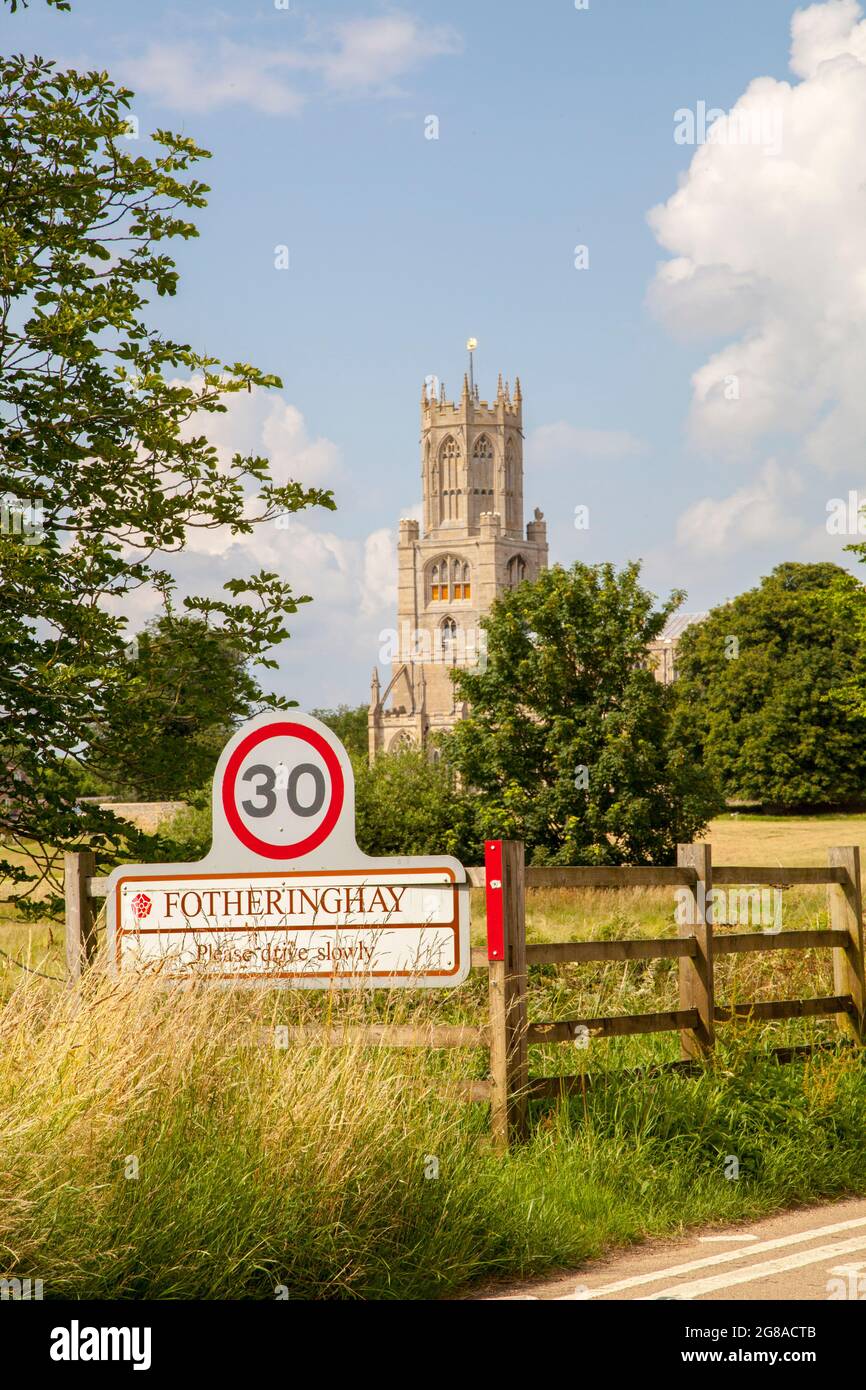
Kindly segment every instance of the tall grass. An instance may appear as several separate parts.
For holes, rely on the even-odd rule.
[[[694,1081],[670,1074],[636,1079],[616,1070],[621,1058],[602,1044],[588,1056],[594,1086],[567,1106],[534,1107],[531,1143],[507,1159],[490,1151],[486,1110],[460,1100],[448,1082],[458,1074],[484,1074],[484,1055],[295,1044],[288,1050],[259,1045],[260,1034],[279,1019],[383,1017],[382,998],[277,996],[192,986],[166,990],[150,979],[113,981],[95,970],[78,995],[32,979],[17,985],[5,1003],[0,1061],[0,1275],[43,1278],[46,1297],[139,1298],[273,1298],[283,1289],[293,1298],[422,1298],[451,1293],[471,1281],[574,1265],[613,1242],[679,1229],[687,1223],[738,1219],[800,1201],[866,1190],[866,1069],[854,1050],[823,1053],[807,1063],[780,1068],[767,1056],[768,1029],[731,1031],[708,1070]],[[389,1006],[401,1017],[430,1005],[407,996]],[[739,1159],[739,1179],[725,1177],[728,1156]],[[567,1048],[569,1070],[581,1054]],[[542,1053],[533,1069],[550,1066]]]
[[[714,1061],[695,1080],[668,1073],[628,1073],[678,1056],[676,1033],[530,1049],[532,1075],[586,1071],[593,1085],[568,1104],[533,1105],[531,1142],[506,1159],[491,1152],[486,1108],[464,1103],[449,1082],[487,1074],[485,1051],[431,1052],[294,1044],[288,1051],[258,1043],[276,1023],[392,1021],[485,1022],[487,978],[477,971],[460,990],[384,993],[255,993],[198,985],[167,990],[151,979],[112,980],[95,969],[77,995],[20,967],[63,975],[62,937],[44,927],[3,925],[0,943],[18,964],[0,958],[0,1277],[41,1277],[47,1297],[272,1298],[423,1298],[446,1295],[480,1280],[575,1266],[614,1243],[675,1232],[690,1224],[739,1220],[795,1203],[866,1191],[866,1068],[858,1051],[839,1048],[782,1068],[768,1054],[772,1044],[836,1040],[832,1019],[721,1028]],[[533,1021],[660,1010],[677,1006],[677,962],[661,960],[530,968],[528,1013]],[[675,934],[670,892],[533,890],[526,898],[530,941]],[[718,1003],[833,993],[829,952],[719,956],[715,967]],[[827,926],[823,890],[785,891],[785,928]],[[473,938],[484,939],[484,894],[474,893]]]
[[[425,1292],[474,1270],[474,1246],[487,1220],[483,1174],[477,1203],[471,1203],[482,1121],[387,1052],[293,1047],[291,1054],[255,1043],[269,1010],[260,998],[194,988],[167,991],[146,978],[120,984],[94,975],[80,996],[52,994],[37,983],[17,989],[3,1010],[4,1045],[0,1069],[0,1249],[19,1267],[34,1268],[54,1295],[133,1297],[237,1297],[272,1294],[279,1283],[308,1295],[383,1294],[410,1281]],[[438,1188],[423,1175],[428,1155],[436,1156],[452,1197],[445,1222]]]

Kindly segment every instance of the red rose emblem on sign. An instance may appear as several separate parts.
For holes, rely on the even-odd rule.
[[[144,893],[138,893],[133,898],[131,902],[132,911],[136,919],[139,921],[147,917],[150,913],[152,905],[150,897]]]

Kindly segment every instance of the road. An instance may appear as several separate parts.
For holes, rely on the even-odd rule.
[[[791,1300],[866,1299],[866,1200],[855,1199],[786,1213],[741,1226],[708,1230],[673,1241],[650,1241],[589,1263],[580,1269],[545,1280],[485,1290],[473,1296],[487,1300],[585,1301],[590,1300]]]

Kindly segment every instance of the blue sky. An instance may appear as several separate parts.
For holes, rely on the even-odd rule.
[[[685,587],[688,608],[705,608],[751,585],[781,559],[850,559],[826,526],[827,501],[860,486],[866,429],[862,393],[865,150],[857,147],[866,109],[866,29],[856,0],[828,0],[799,15],[790,67],[792,0],[590,0],[586,10],[567,0],[399,4],[234,0],[215,6],[122,0],[73,0],[73,15],[58,15],[35,1],[27,13],[1,19],[3,48],[38,52],[78,66],[102,66],[134,88],[142,134],[159,125],[188,132],[214,153],[202,175],[213,189],[197,241],[176,249],[182,284],[177,299],[152,306],[159,327],[226,360],[251,360],[284,380],[280,399],[243,401],[221,427],[225,448],[276,453],[283,471],[335,488],[338,513],[302,516],[288,532],[193,553],[179,570],[182,584],[198,590],[268,562],[314,596],[281,651],[276,687],[308,706],[365,700],[382,629],[394,623],[393,546],[397,519],[418,506],[418,401],[423,377],[433,373],[459,392],[468,334],[479,338],[476,368],[482,395],[494,389],[497,373],[521,377],[525,401],[527,510],[540,504],[548,518],[554,561],[644,558],[646,583],[657,593]],[[675,112],[699,105],[779,117],[785,143],[777,150],[734,135],[701,145],[677,143]],[[574,530],[576,505],[590,507],[589,530]],[[288,247],[289,270],[274,268],[276,246]],[[589,268],[575,269],[576,245],[588,246]],[[438,140],[424,138],[429,116],[439,119]]]

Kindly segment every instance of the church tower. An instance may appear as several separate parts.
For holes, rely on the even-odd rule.
[[[474,667],[484,660],[484,636],[479,624],[498,594],[526,580],[533,580],[548,563],[546,524],[539,510],[524,530],[522,394],[518,377],[512,394],[500,375],[495,402],[480,401],[477,387],[465,376],[459,402],[446,401],[445,388],[430,391],[426,382],[421,393],[421,468],[423,499],[423,527],[415,520],[402,519],[399,526],[397,639],[388,655],[392,667],[384,690],[374,670],[368,721],[370,758],[405,744],[425,746],[434,733],[448,730],[467,713],[458,699],[449,674],[455,666]]]

